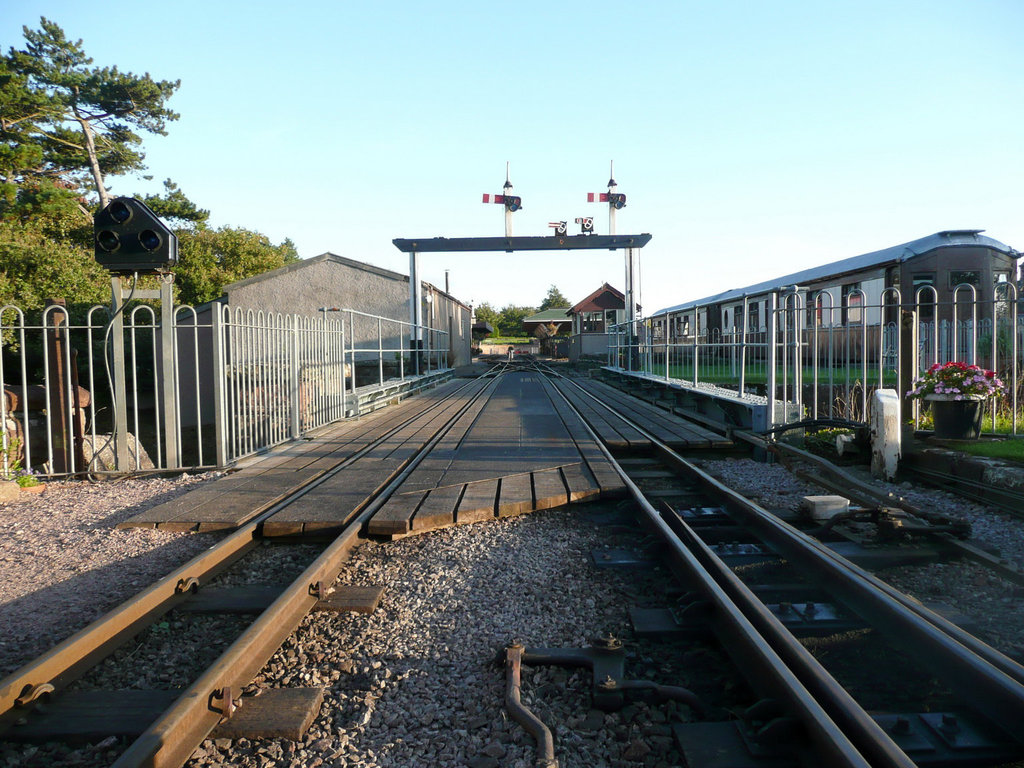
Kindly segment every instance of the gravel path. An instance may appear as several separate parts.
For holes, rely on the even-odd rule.
[[[605,531],[578,523],[596,504],[494,522],[454,528],[385,544],[370,543],[357,549],[343,579],[350,583],[386,586],[383,603],[374,614],[311,614],[256,679],[248,692],[288,685],[320,685],[326,688],[325,704],[303,742],[206,740],[190,766],[407,766],[532,767],[534,742],[503,713],[504,676],[492,659],[513,638],[535,646],[580,646],[607,632],[630,639],[626,607],[650,588],[634,575],[603,572],[596,580],[588,556],[591,548],[608,545]],[[104,484],[52,483],[43,496],[0,507],[0,633],[0,664],[6,673],[210,545],[216,536],[113,529],[115,522],[203,483],[208,475]],[[557,668],[525,668],[523,701],[556,730],[556,747],[562,766],[666,766],[677,762],[669,725],[690,718],[686,707],[633,705],[611,716],[589,710],[586,675]],[[985,638],[1010,655],[1020,655],[1024,646],[1024,621],[1019,590],[985,571],[960,564],[941,564],[893,570],[883,577],[922,600],[945,602],[977,621]],[[920,506],[970,519],[978,542],[1024,564],[1022,522],[942,493],[902,487],[893,489]],[[820,492],[791,477],[781,466],[730,459],[700,462],[705,469],[755,496],[769,509],[794,509],[803,495]],[[34,765],[106,765],[118,754],[116,742],[69,750],[0,744],[0,765],[11,768]],[[655,675],[654,654],[638,643],[628,664],[630,675]],[[686,660],[669,661],[676,683],[686,685]]]

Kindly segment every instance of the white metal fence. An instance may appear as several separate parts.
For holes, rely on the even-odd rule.
[[[950,302],[940,303],[934,288],[924,287],[907,300],[895,289],[886,289],[877,305],[867,305],[863,291],[853,290],[839,301],[826,291],[807,295],[796,290],[770,295],[766,317],[753,316],[753,325],[722,328],[710,321],[715,307],[691,307],[683,311],[644,318],[631,327],[617,325],[609,336],[608,365],[696,389],[715,389],[739,399],[767,406],[769,427],[807,419],[840,419],[865,422],[871,391],[880,388],[896,389],[903,397],[915,378],[931,365],[956,360],[996,371],[1005,384],[1004,397],[989,403],[989,426],[1016,435],[1020,424],[1020,400],[1024,393],[1024,317],[1020,317],[1017,292],[1012,284],[999,283],[989,295],[980,295],[972,285],[958,286]],[[920,416],[916,402],[905,401],[905,414],[916,419]]]
[[[28,315],[12,305],[0,308],[0,386],[0,423],[2,427],[0,470],[5,478],[29,472],[54,476],[225,466],[238,459],[294,439],[311,430],[358,413],[361,403],[371,394],[386,387],[412,386],[449,367],[448,332],[422,327],[417,334],[409,323],[345,309],[313,318],[212,305],[202,310],[179,306],[173,313],[173,331],[166,339],[154,307],[141,303],[128,307],[114,324],[106,307],[93,307],[82,314],[56,305]],[[125,365],[118,367],[113,342],[120,325]]]

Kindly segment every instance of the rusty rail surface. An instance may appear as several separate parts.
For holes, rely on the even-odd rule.
[[[184,600],[259,544],[261,523],[403,428],[409,421],[442,406],[449,399],[474,383],[470,382],[386,431],[378,439],[291,491],[238,530],[17,671],[0,681],[0,732],[41,699],[60,690]],[[181,765],[205,736],[222,718],[231,715],[232,699],[253,676],[315,603],[320,585],[333,583],[349,550],[355,544],[362,521],[379,507],[380,499],[365,510],[293,584],[293,590],[304,594],[280,597],[256,620],[280,629],[276,634],[250,628],[173,706],[180,712],[165,723],[161,731],[144,734],[130,749],[131,755],[149,755],[136,762],[118,762],[127,765]],[[413,457],[384,492],[389,494],[451,424],[489,388],[486,384],[438,430],[418,457]],[[209,725],[205,733],[188,748],[184,731],[194,735]],[[234,649],[238,652],[234,661],[226,658]],[[198,716],[195,710],[205,710],[207,714]],[[128,751],[121,760],[131,759]],[[488,373],[504,368],[498,365]]]
[[[408,460],[376,498],[352,519],[321,555],[300,574],[286,589],[171,706],[150,728],[136,739],[114,764],[112,768],[170,768],[182,765],[215,727],[232,714],[235,694],[253,678],[317,602],[318,596],[337,579],[352,548],[357,544],[364,525],[388,499],[459,418],[494,386],[489,384],[482,387],[440,427],[415,455]]]
[[[762,693],[785,703],[786,709],[800,722],[822,764],[833,766],[862,766],[911,768],[915,764],[793,636],[748,588],[736,579],[726,587],[716,578],[724,571],[731,573],[711,552],[708,564],[719,563],[714,575],[654,507],[592,432],[606,458],[613,463],[640,509],[645,521],[667,547],[674,565],[694,581],[711,605],[709,619],[735,662]],[[663,445],[641,427],[606,406],[607,410],[638,429],[656,445]]]

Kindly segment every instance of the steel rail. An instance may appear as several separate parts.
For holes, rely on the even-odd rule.
[[[182,765],[207,736],[233,709],[235,696],[257,673],[315,605],[320,586],[334,584],[351,550],[356,544],[365,524],[398,488],[450,429],[478,400],[495,387],[496,378],[483,387],[453,415],[405,465],[376,498],[353,518],[318,558],[305,569],[286,589],[159,718],[122,753],[112,768],[168,768]]]
[[[391,428],[374,441],[331,468],[291,490],[285,498],[279,499],[243,526],[142,591],[122,603],[37,658],[0,680],[0,731],[24,713],[24,708],[42,696],[60,690],[141,630],[185,600],[192,593],[255,548],[260,540],[260,526],[264,521],[332,476],[415,419],[443,405],[442,399]],[[449,398],[463,391],[471,382],[450,392]]]
[[[659,449],[673,455],[672,462],[682,462],[706,489],[714,493],[742,517],[743,521],[782,555],[813,569],[835,595],[862,617],[917,659],[927,658],[935,668],[940,669],[942,678],[977,709],[1012,734],[1019,732],[1019,725],[1024,719],[1024,667],[954,625],[833,552],[821,543],[794,528],[687,462],[664,446]]]
[[[913,613],[931,624],[1008,676],[1024,685],[1024,666],[1006,656],[956,625],[865,570],[838,555],[815,539],[783,523],[784,528],[805,537],[804,541],[824,556],[828,557],[901,605],[904,609]],[[965,542],[960,541],[944,533],[938,533],[934,536],[948,546],[956,548],[962,555],[998,571],[1006,578],[1020,581],[1021,574],[1012,568],[1000,568],[998,563],[993,563],[991,557]],[[748,504],[773,520],[779,519],[739,496]],[[790,446],[786,450],[801,457],[805,452]],[[912,512],[916,508],[908,505],[903,508]]]
[[[875,767],[910,768],[915,765],[884,731],[820,665],[741,582],[734,590],[737,594],[748,593],[742,607],[712,575],[647,499],[590,428],[583,420],[604,455],[613,465],[643,513],[647,522],[659,535],[671,554],[673,562],[688,578],[697,583],[713,608],[708,617],[730,652],[730,656],[749,678],[772,696],[784,702],[803,728],[823,764],[834,766],[870,765]],[[760,625],[777,625],[770,636],[765,635],[745,613],[760,605]],[[559,393],[574,413],[583,418],[564,394]],[[777,647],[783,638],[790,638],[781,646],[789,659],[784,658]],[[791,666],[799,664],[799,674]]]
[[[668,446],[648,434],[652,444],[665,461],[699,481],[706,491],[720,498],[766,541],[784,556],[812,567],[819,576],[827,581],[840,599],[916,658],[927,655],[949,683],[978,710],[1012,734],[1017,732],[1024,717],[1024,668],[1012,660],[838,555],[816,540],[791,526],[718,481],[683,458]],[[645,431],[601,402],[607,410],[641,431]],[[600,401],[574,384],[591,398]]]

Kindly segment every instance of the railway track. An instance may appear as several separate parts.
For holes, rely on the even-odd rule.
[[[941,728],[963,728],[986,736],[990,752],[982,759],[981,737],[973,759],[1006,760],[1022,756],[1024,745],[1011,737],[1024,710],[1024,669],[947,620],[891,588],[822,544],[722,485],[670,449],[636,422],[630,426],[647,436],[655,450],[650,457],[627,456],[618,464],[647,525],[656,532],[674,567],[700,595],[685,608],[713,623],[734,657],[769,700],[780,703],[801,735],[787,746],[793,759],[810,748],[821,765],[908,765],[947,761],[956,763],[956,745]],[[849,612],[845,620],[863,620],[930,669],[954,690],[959,714],[911,713],[872,718],[793,636],[794,626],[805,632],[816,625],[831,629],[844,624],[842,609]],[[725,560],[783,560],[814,584],[813,594],[824,589],[835,603],[829,606],[803,596],[767,604],[742,582]],[[713,508],[693,505],[695,487],[721,505]],[[965,706],[976,719],[971,727],[961,723]],[[659,481],[653,493],[641,487],[652,479]],[[753,534],[760,544],[743,543]],[[682,499],[680,506],[668,502],[672,498]],[[781,680],[789,672],[796,680]],[[940,758],[943,747],[953,747]],[[795,590],[806,595],[805,585]]]
[[[683,586],[667,612],[676,626],[661,625],[648,631],[655,637],[687,637],[713,629],[755,693],[748,706],[725,721],[715,721],[707,706],[675,681],[628,680],[623,673],[623,650],[612,636],[580,649],[559,649],[511,643],[504,654],[509,711],[537,739],[537,764],[556,765],[559,743],[543,720],[530,711],[531,695],[522,696],[524,669],[541,665],[590,666],[594,679],[591,692],[595,705],[615,709],[634,694],[670,699],[698,714],[673,734],[693,765],[708,757],[707,749],[738,749],[741,742],[774,756],[777,764],[904,766],[934,763],[961,764],[967,752],[976,763],[1004,761],[1022,755],[1021,744],[1008,736],[1024,711],[1021,668],[935,614],[923,609],[820,543],[735,494],[648,434],[652,451],[615,454],[641,520]],[[255,598],[262,613],[153,722],[118,758],[116,765],[181,765],[215,727],[257,707],[250,700],[237,710],[242,690],[312,609],[343,610],[345,590],[331,591],[360,540],[363,524],[431,448],[428,441],[283,590]],[[259,522],[289,502],[283,499],[243,529],[225,538],[220,547],[173,573],[107,617],[0,683],[0,722],[9,726],[39,703],[58,712],[59,691],[110,650],[174,608],[210,595],[211,580],[260,544]],[[796,636],[860,629],[868,624],[891,636],[938,669],[952,693],[923,701],[935,712],[900,710],[873,716]],[[745,582],[737,574],[780,565],[787,562],[785,581],[800,582],[796,586]],[[459,407],[438,423],[437,438],[465,411]],[[759,538],[763,549],[752,556],[746,545]],[[659,612],[635,613],[635,626]],[[551,395],[574,385],[561,381]],[[492,377],[511,369],[502,365],[492,370]],[[749,568],[735,567],[746,556]],[[314,482],[329,482],[329,473]]]
[[[261,527],[266,520],[314,489],[329,482],[334,474],[433,409],[445,416],[432,437],[394,472],[381,492],[369,500],[336,536],[288,586],[268,586],[254,599],[239,606],[237,596],[227,599],[227,612],[258,612],[258,616],[202,675],[183,688],[117,760],[116,766],[177,766],[183,764],[199,744],[220,722],[233,716],[240,705],[240,692],[310,610],[350,610],[365,605],[367,596],[333,595],[333,585],[352,549],[359,544],[362,527],[446,430],[488,390],[471,382],[452,394],[472,391],[463,404],[449,412],[452,396],[395,426],[338,465],[297,488],[203,554],[152,585],[33,662],[0,681],[0,738],[21,738],[62,733],[60,691],[129,640],[160,621],[171,610],[211,591],[205,588],[230,567],[255,550],[261,541]],[[75,709],[113,709],[123,692],[111,692],[76,698]],[[131,696],[130,709],[151,709],[168,699],[166,693],[157,693],[147,698]],[[485,374],[485,382],[507,367],[499,364]],[[114,724],[116,717],[104,718]]]

